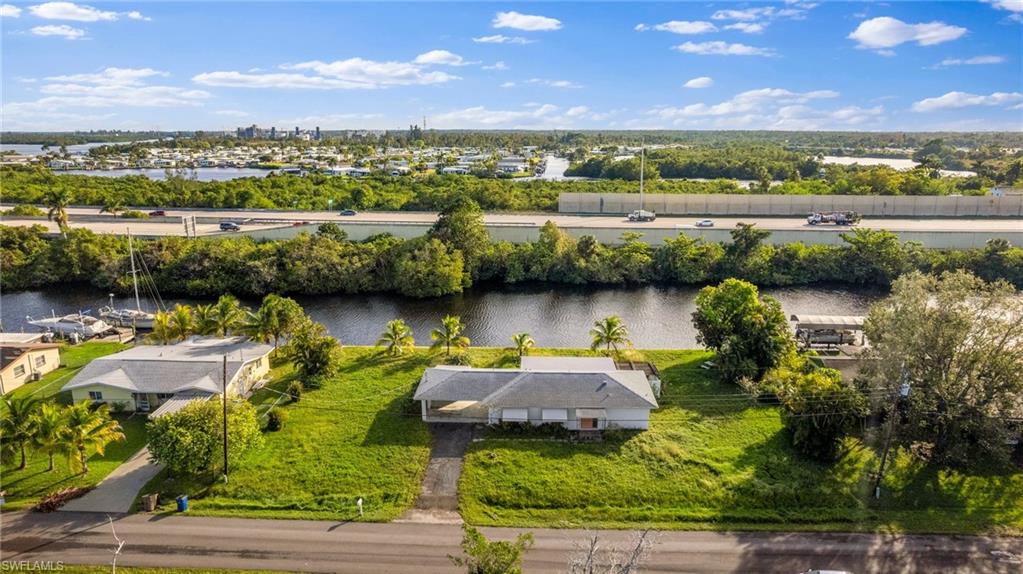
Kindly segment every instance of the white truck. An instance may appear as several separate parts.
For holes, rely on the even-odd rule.
[[[853,225],[857,223],[861,220],[861,216],[856,211],[847,211],[843,212],[818,212],[809,214],[806,222],[810,225],[815,225],[831,223],[838,225]]]
[[[653,221],[656,219],[656,215],[654,212],[643,210],[635,210],[628,215],[628,221],[639,222],[644,222]]]

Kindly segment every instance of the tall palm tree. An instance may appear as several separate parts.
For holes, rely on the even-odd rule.
[[[119,198],[112,196],[104,200],[100,213],[109,213],[115,216],[120,212],[125,210],[125,205]]]
[[[406,351],[412,349],[415,343],[411,328],[401,319],[395,319],[387,323],[386,329],[381,335],[377,342],[377,346],[386,346],[389,354],[392,356],[400,356]]]
[[[55,403],[44,403],[40,407],[36,417],[35,430],[32,440],[33,447],[48,455],[48,472],[54,469],[53,457],[63,446],[63,437],[66,427],[66,410]]]
[[[123,440],[125,437],[118,422],[109,417],[109,405],[103,404],[93,409],[89,401],[83,401],[67,407],[67,418],[65,431],[62,435],[62,448],[69,455],[69,465],[84,474],[88,473],[88,458],[91,451],[103,456],[106,446],[111,442]]]
[[[45,200],[46,204],[49,208],[47,216],[49,220],[57,223],[61,232],[65,237],[69,228],[69,218],[66,210],[72,199],[70,191],[63,188],[56,188],[50,190],[46,195]]]
[[[212,335],[216,333],[218,328],[213,304],[201,304],[195,306],[192,313],[193,319],[193,332],[198,335]]]
[[[177,304],[171,312],[170,321],[171,328],[170,333],[180,341],[184,341],[190,335],[194,333],[194,321],[191,308],[186,305]]]
[[[470,339],[462,334],[464,327],[458,316],[452,316],[448,315],[442,321],[441,328],[431,330],[431,338],[434,342],[430,348],[438,348],[442,346],[446,348],[446,355],[450,355],[451,347],[466,348],[470,345]]]
[[[273,340],[275,352],[278,347],[280,338],[292,334],[305,316],[301,306],[293,299],[273,294],[265,296],[258,310],[254,312],[247,313],[247,318],[241,330],[254,339],[263,342]]]
[[[515,334],[511,337],[520,358],[528,353],[529,349],[535,346],[535,340],[528,334],[530,333],[521,333]]]
[[[26,469],[26,447],[34,436],[36,424],[36,415],[39,409],[40,403],[37,399],[26,396],[24,397],[5,397],[2,401],[2,417],[0,417],[0,446],[3,450],[4,458],[9,458],[20,453],[20,463],[18,470]]]
[[[620,346],[630,344],[629,334],[627,329],[622,321],[618,316],[614,315],[595,322],[594,328],[589,331],[592,338],[591,350],[595,350],[603,345],[608,353],[613,349],[616,354],[619,350]]]
[[[239,327],[244,316],[244,311],[236,297],[226,294],[221,296],[213,306],[213,319],[216,326],[216,333],[223,337],[227,336],[229,332],[233,331]]]
[[[155,314],[152,331],[149,335],[150,339],[162,345],[167,344],[176,338],[174,332],[174,328],[172,324],[170,312],[160,311]]]

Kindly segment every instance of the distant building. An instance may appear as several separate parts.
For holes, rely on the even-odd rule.
[[[6,394],[33,380],[38,380],[41,376],[58,368],[60,364],[59,351],[60,345],[53,343],[25,342],[6,342],[0,343],[0,394]],[[23,340],[32,340],[28,338]]]

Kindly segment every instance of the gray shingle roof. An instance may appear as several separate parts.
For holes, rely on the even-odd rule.
[[[519,370],[505,369],[478,369],[450,366],[439,366],[426,369],[414,395],[414,400],[434,400],[443,401],[466,400],[481,400],[500,388],[520,374]]]

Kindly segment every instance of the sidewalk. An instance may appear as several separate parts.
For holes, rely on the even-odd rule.
[[[60,511],[77,512],[124,513],[131,512],[135,500],[139,492],[163,467],[150,461],[148,447],[144,447],[107,476],[96,488],[80,498],[71,501],[62,507]]]

